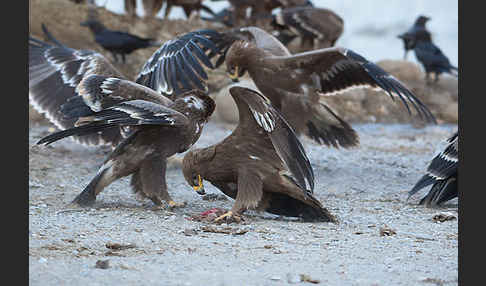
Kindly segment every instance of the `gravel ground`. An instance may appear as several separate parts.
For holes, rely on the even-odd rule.
[[[242,224],[217,225],[190,219],[195,215],[212,208],[231,209],[233,200],[222,195],[210,200],[204,200],[187,185],[176,163],[167,172],[169,191],[176,201],[186,201],[186,207],[177,209],[154,209],[150,202],[137,199],[130,191],[128,177],[113,183],[100,194],[94,207],[81,210],[72,210],[64,208],[88,183],[107,154],[108,149],[83,147],[70,140],[57,142],[48,147],[35,146],[35,142],[48,133],[48,126],[30,126],[29,139],[29,285],[311,285],[315,282],[324,285],[458,285],[458,224],[457,199],[440,209],[431,209],[415,205],[424,191],[407,201],[407,192],[423,174],[430,160],[456,129],[458,125],[437,125],[418,129],[406,124],[353,124],[361,139],[361,147],[348,150],[339,150],[316,146],[310,141],[302,139],[316,174],[315,196],[339,219],[339,224],[321,223],[302,223],[295,219],[254,212],[246,212],[246,222]],[[231,132],[231,126],[209,122],[196,146],[203,147],[219,141]],[[217,189],[206,183],[206,193],[221,194]],[[453,219],[442,222],[434,219],[438,213]]]

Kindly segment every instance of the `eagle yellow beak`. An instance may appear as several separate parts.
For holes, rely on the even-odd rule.
[[[195,186],[193,187],[196,192],[200,195],[204,195],[205,193],[204,186],[203,188],[203,183],[202,179],[200,175],[198,175],[198,186]]]
[[[238,81],[239,76],[238,71],[239,73],[239,69],[237,65],[234,70],[234,73],[228,73],[229,76],[231,80],[235,82],[236,81]]]

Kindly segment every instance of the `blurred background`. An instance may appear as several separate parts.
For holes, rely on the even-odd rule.
[[[426,24],[428,29],[432,34],[433,40],[449,58],[451,64],[458,67],[458,0],[398,0],[394,1],[384,0],[368,0],[364,1],[348,0],[312,0],[315,6],[332,10],[345,19],[344,32],[335,45],[350,48],[366,56],[369,60],[376,61],[384,59],[403,59],[403,43],[396,36],[411,27],[418,15],[426,15],[432,19]],[[114,13],[123,14],[124,10],[123,0],[95,0],[96,4],[103,6]],[[226,1],[218,1],[214,2],[207,0],[203,3],[216,12],[230,5]],[[185,19],[182,8],[174,6],[168,19]],[[137,15],[144,16],[141,0],[137,0]],[[408,60],[417,63],[414,53],[410,52]],[[162,18],[165,7],[157,14],[157,18]]]
[[[344,19],[344,30],[335,45],[351,49],[362,55],[399,79],[427,106],[436,117],[439,123],[458,123],[458,79],[448,74],[443,74],[439,82],[431,85],[425,82],[424,68],[417,60],[413,51],[409,52],[407,60],[403,60],[404,53],[403,42],[396,36],[405,32],[412,26],[420,14],[432,18],[427,23],[427,30],[431,32],[433,41],[449,59],[452,65],[459,66],[458,57],[458,0],[397,0],[393,1],[377,0],[360,1],[352,0],[313,0],[314,6],[332,10]],[[40,24],[45,24],[49,29],[61,42],[74,49],[88,49],[97,51],[107,57],[122,74],[131,79],[135,78],[140,69],[159,46],[137,50],[127,56],[126,63],[112,61],[112,55],[97,43],[89,29],[80,25],[89,15],[88,5],[75,4],[76,0],[29,0],[29,31],[32,36],[46,40]],[[163,42],[167,41],[177,35],[204,28],[222,27],[195,17],[187,19],[181,7],[174,5],[167,20],[163,20],[165,4],[154,18],[144,16],[143,0],[137,0],[137,18],[127,14],[123,0],[95,0],[97,16],[106,27]],[[372,95],[380,91],[365,89],[356,89],[337,97],[326,98],[326,103],[338,113],[345,120],[352,123],[384,122],[393,123],[413,122],[416,126],[421,126],[421,121],[410,116],[399,102],[393,103],[388,97]],[[217,108],[214,119],[232,123],[237,122],[235,106],[231,98],[224,96],[232,82],[226,74],[225,66],[211,71],[208,83],[211,96],[217,99]],[[230,6],[229,1],[218,1],[204,0],[203,4],[208,6],[216,13]],[[30,107],[29,116],[34,121],[46,120]],[[205,11],[201,11],[201,16],[209,16]],[[274,9],[273,14],[279,13],[279,9]]]

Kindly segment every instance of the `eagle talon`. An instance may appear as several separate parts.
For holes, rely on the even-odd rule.
[[[181,207],[185,207],[186,206],[186,202],[183,202],[179,203],[172,200],[168,202],[169,208],[170,209]]]

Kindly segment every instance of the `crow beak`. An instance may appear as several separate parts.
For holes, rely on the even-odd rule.
[[[198,175],[198,186],[195,186],[193,187],[196,192],[200,195],[204,195],[206,194],[204,189],[202,179],[200,175]]]

